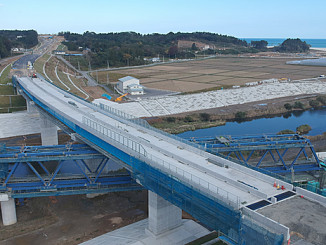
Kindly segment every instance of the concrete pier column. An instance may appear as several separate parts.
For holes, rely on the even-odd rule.
[[[149,214],[148,223],[149,221],[148,230],[156,236],[170,230],[174,229],[182,224],[182,210],[151,191],[149,191],[149,197],[148,195],[149,203]]]
[[[1,209],[3,225],[6,226],[14,224],[17,222],[16,210],[14,198],[9,198],[8,201],[1,201]]]
[[[35,101],[30,100],[26,100],[27,110],[27,112],[32,114],[37,113],[38,113],[37,107],[36,106],[34,102]]]
[[[58,141],[57,126],[54,124],[44,116],[43,115],[39,115],[41,116],[41,121],[40,125],[41,129],[41,138],[42,144],[43,146],[48,145],[58,145]]]

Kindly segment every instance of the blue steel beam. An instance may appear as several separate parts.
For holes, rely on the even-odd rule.
[[[37,161],[63,160],[82,159],[92,159],[99,158],[103,155],[86,145],[82,144],[80,145],[74,145],[68,146],[64,145],[52,146],[41,146],[9,147],[5,147],[0,156],[0,163],[6,163],[22,161],[28,161],[32,162]]]
[[[256,167],[266,167],[266,164],[270,165],[273,161],[278,173],[280,168],[286,172],[294,166],[299,164],[303,166],[299,168],[294,168],[296,172],[303,171],[321,170],[319,164],[320,162],[309,139],[307,139],[297,134],[292,135],[272,135],[250,136],[245,136],[233,137],[229,136],[219,137],[190,138],[189,140],[204,146],[207,151],[218,155],[225,154],[228,158],[233,153],[238,160],[248,166],[248,164],[252,164]],[[290,163],[286,165],[285,156],[289,149],[299,149],[299,152],[295,155],[294,160]],[[255,151],[260,151],[261,157],[256,160],[250,160]],[[305,158],[305,162],[299,163],[298,159],[303,152]],[[309,159],[306,149],[310,149],[313,156],[313,158]],[[268,153],[271,155],[272,161],[267,162],[266,157]],[[247,159],[244,156],[243,152],[249,152]],[[277,160],[273,152],[274,150],[278,158]],[[277,165],[280,161],[283,166]],[[280,150],[284,150],[281,155]],[[254,162],[258,160],[258,162]]]

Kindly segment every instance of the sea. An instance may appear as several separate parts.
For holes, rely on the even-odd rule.
[[[252,41],[257,41],[264,40],[268,42],[268,46],[278,46],[282,44],[287,38],[239,38],[246,41],[249,43]],[[310,45],[311,45],[312,48],[326,48],[326,39],[300,39]]]

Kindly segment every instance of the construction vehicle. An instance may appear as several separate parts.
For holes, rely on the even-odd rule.
[[[115,102],[119,102],[123,100],[121,99],[127,95],[129,94],[127,93],[124,94],[119,97],[115,99]]]

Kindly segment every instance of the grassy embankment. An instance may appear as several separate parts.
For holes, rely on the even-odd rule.
[[[10,73],[11,67],[12,66],[8,66],[3,72],[0,78],[0,113],[9,113],[11,112],[25,110],[26,108],[26,103],[25,99],[21,96],[19,95],[15,95],[14,89],[12,85],[10,85],[11,81]]]
[[[212,117],[210,114],[205,113],[201,113],[199,114],[194,114],[188,115],[184,117],[171,117],[173,116],[152,119],[148,119],[148,122],[153,126],[166,132],[176,134],[188,131],[192,131],[198,129],[208,128],[213,127],[220,126],[225,124],[225,121]]]
[[[167,132],[177,134],[187,131],[218,126],[224,125],[228,121],[246,121],[261,118],[280,116],[282,115],[285,117],[293,112],[299,113],[312,108],[317,108],[320,106],[326,105],[326,96],[321,95],[316,97],[310,98],[307,97],[298,101],[293,102],[293,99],[289,98],[285,98],[278,100],[278,104],[271,100],[268,105],[263,107],[258,107],[254,104],[245,104],[213,109],[207,110],[202,113],[185,113],[181,115],[173,116],[167,116],[147,120],[153,126]],[[312,106],[317,103],[311,101],[318,101],[319,103],[317,107]],[[201,116],[207,114],[205,119]]]
[[[70,90],[68,91],[82,98],[85,98],[85,95],[81,92],[74,86],[73,86],[68,77],[66,73],[73,74],[75,73],[68,67],[67,67],[60,61],[57,58],[53,57],[49,59],[50,55],[46,54],[40,58],[35,62],[34,67],[38,73],[42,74],[46,79],[45,73],[44,75],[43,71],[43,67],[45,62],[47,62],[45,66],[45,71],[48,77],[52,80],[54,84],[62,89],[67,91],[69,86]],[[86,85],[85,80],[82,78],[75,78],[74,76],[70,76],[71,79],[75,85],[81,89],[82,89],[82,87]],[[57,65],[57,69],[58,77],[56,76],[55,69]],[[58,76],[60,79],[66,86],[65,86],[59,81]]]

